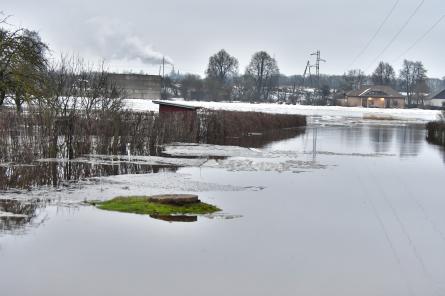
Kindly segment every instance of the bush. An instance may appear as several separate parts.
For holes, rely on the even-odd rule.
[[[444,119],[439,121],[429,122],[427,125],[427,140],[432,143],[445,146],[445,123]]]

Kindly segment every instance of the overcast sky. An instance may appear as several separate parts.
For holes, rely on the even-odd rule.
[[[226,0],[222,1],[202,0],[129,0],[121,1],[99,0],[78,0],[74,1],[54,0],[3,0],[0,9],[13,16],[8,22],[39,31],[43,39],[49,44],[55,55],[61,52],[78,54],[93,62],[105,58],[110,70],[158,73],[160,59],[165,55],[181,73],[190,72],[203,75],[209,56],[222,48],[238,58],[242,72],[254,51],[265,50],[275,57],[283,74],[302,74],[310,53],[318,49],[327,61],[321,68],[322,73],[341,74],[349,68],[359,68],[370,71],[374,69],[378,61],[373,63],[422,0],[400,0],[391,17],[363,55],[351,66],[352,62],[376,31],[397,0],[275,0],[271,1],[255,0]],[[396,60],[445,13],[445,0],[424,0],[423,4],[404,30],[378,60],[390,62],[398,71],[403,59]],[[423,61],[430,77],[445,77],[445,19],[403,58]]]

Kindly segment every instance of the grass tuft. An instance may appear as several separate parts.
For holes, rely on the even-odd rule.
[[[148,196],[130,196],[126,197],[122,196],[106,201],[92,201],[88,203],[100,209],[104,210],[148,215],[164,215],[187,214],[207,214],[220,211],[222,210],[213,205],[201,202],[183,205],[173,205],[157,203],[148,201]]]

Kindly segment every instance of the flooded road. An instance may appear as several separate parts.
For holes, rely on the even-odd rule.
[[[8,213],[0,217],[0,279],[1,295],[312,295],[423,295],[445,295],[445,201],[443,190],[445,175],[445,156],[441,149],[426,142],[424,128],[420,125],[393,122],[321,123],[315,120],[304,132],[292,138],[276,141],[264,146],[247,145],[255,148],[226,147],[211,145],[173,145],[167,148],[165,157],[187,162],[166,167],[168,160],[142,158],[124,161],[123,169],[117,174],[109,173],[82,177],[75,183],[52,188],[37,182],[30,188],[11,188],[11,182],[4,186],[0,213]],[[87,199],[107,199],[118,195],[155,194],[164,192],[197,193],[202,201],[217,205],[224,212],[211,216],[201,216],[186,222],[170,222],[145,216],[102,211],[80,203]],[[146,165],[141,172],[133,168],[141,162]],[[102,165],[112,160],[101,158]],[[127,171],[128,161],[133,163]],[[96,160],[91,166],[97,168]]]

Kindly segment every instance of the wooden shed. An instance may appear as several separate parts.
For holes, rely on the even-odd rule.
[[[203,108],[201,107],[192,106],[171,101],[162,101],[156,100],[152,102],[159,105],[159,113],[163,113],[184,112],[191,112],[196,113],[197,110]]]

